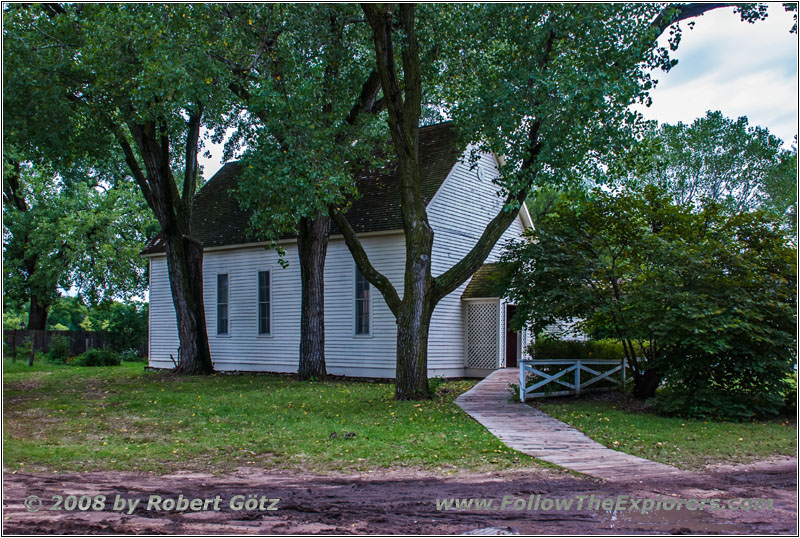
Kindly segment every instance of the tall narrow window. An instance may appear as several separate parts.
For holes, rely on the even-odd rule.
[[[355,335],[370,335],[370,287],[369,283],[360,270],[356,266],[355,283]]]
[[[262,271],[258,273],[258,334],[263,335],[269,335],[271,331],[270,308],[270,275],[269,271]]]
[[[225,335],[229,334],[229,274],[217,274],[217,335]]]

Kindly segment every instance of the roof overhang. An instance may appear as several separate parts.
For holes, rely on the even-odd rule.
[[[523,201],[520,208],[519,215],[525,229],[533,229],[534,227],[530,213],[525,202]]]
[[[274,245],[276,246],[283,245],[296,244],[297,238],[284,238],[273,242],[265,241],[258,241],[212,247],[204,247],[203,253],[222,251],[258,248],[269,248]],[[405,232],[401,229],[394,229],[392,230],[387,230],[368,232],[363,232],[358,234],[359,238],[368,237],[394,235],[399,235]],[[156,258],[165,256],[165,251],[139,254],[142,258]],[[329,237],[329,241],[343,240],[344,236],[340,234],[334,234]]]
[[[525,202],[523,200],[519,211],[519,215],[525,229],[530,229],[534,227],[530,213]],[[495,159],[497,164],[498,170],[502,168],[505,165],[506,161],[505,157],[496,153],[492,153]]]

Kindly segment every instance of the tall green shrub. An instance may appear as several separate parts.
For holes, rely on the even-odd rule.
[[[50,341],[48,355],[49,359],[55,362],[64,363],[69,356],[70,341],[69,338],[63,335],[54,335]]]
[[[626,357],[621,343],[610,340],[588,340],[584,341],[570,340],[560,340],[539,336],[529,347],[529,354],[536,359],[557,359],[608,360],[621,360]]]
[[[118,366],[122,363],[120,357],[112,351],[99,349],[91,349],[75,358],[71,364],[75,366]]]
[[[797,248],[786,242],[780,218],[766,211],[737,212],[728,204],[708,202],[702,207],[680,206],[658,189],[650,186],[640,191],[577,193],[556,202],[551,212],[539,219],[535,230],[528,232],[530,241],[518,242],[506,252],[504,273],[510,275],[509,294],[520,316],[536,329],[555,322],[581,318],[578,329],[595,339],[614,338],[622,342],[634,379],[634,395],[651,399],[662,382],[668,389],[659,394],[655,403],[662,412],[691,416],[742,418],[776,414],[782,409],[787,377],[796,361]],[[578,349],[562,349],[558,352],[579,353]],[[548,353],[546,342],[540,351]]]

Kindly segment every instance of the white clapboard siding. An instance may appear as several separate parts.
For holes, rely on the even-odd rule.
[[[219,370],[296,372],[299,357],[301,283],[295,243],[284,244],[288,268],[281,267],[277,251],[254,247],[206,251],[204,258],[204,293],[210,350],[215,367]],[[373,287],[371,291],[371,335],[354,335],[354,310],[355,264],[341,237],[332,237],[328,248],[325,269],[325,316],[326,362],[329,373],[340,375],[393,378],[395,373],[396,341],[396,322],[381,296]],[[498,173],[493,155],[484,155],[474,169],[462,162],[455,166],[429,205],[429,218],[435,234],[433,253],[433,275],[439,275],[457,262],[474,246],[486,225],[499,211],[502,201],[492,180]],[[464,325],[461,297],[465,284],[440,302],[433,313],[429,343],[429,376],[460,376],[464,374]],[[178,341],[176,324],[164,256],[151,257],[150,314],[150,366],[165,368],[173,367],[170,354],[177,358]],[[365,235],[360,240],[376,268],[389,278],[402,297],[405,259],[404,240],[401,230],[393,233]],[[257,335],[257,272],[269,269],[271,276],[271,336]],[[216,280],[219,273],[229,273],[229,335],[216,335]],[[519,236],[524,228],[518,217],[495,248],[487,261],[496,261],[506,240]]]
[[[578,318],[573,318],[570,320],[566,320],[558,321],[555,323],[544,328],[542,332],[543,334],[555,339],[563,340],[584,341],[588,340],[588,336],[579,329],[577,325],[581,320]]]
[[[150,258],[149,314],[149,338],[148,349],[150,366],[162,368],[171,368],[173,365],[170,354],[177,360],[177,351],[179,343],[176,318],[169,283],[167,271],[166,258],[162,256],[157,258]]]
[[[428,207],[429,222],[434,230],[433,275],[441,274],[458,262],[477,242],[486,226],[502,207],[503,199],[497,195],[498,188],[492,181],[498,174],[495,157],[486,153],[474,165],[464,162],[457,163]],[[442,300],[434,310],[429,338],[428,355],[430,375],[447,375],[453,368],[465,368],[464,311],[461,296],[469,280]],[[491,262],[497,260],[506,242],[521,235],[524,226],[518,216],[501,238],[486,261]]]
[[[215,368],[221,370],[295,372],[298,366],[300,334],[300,275],[296,245],[287,244],[285,248],[288,267],[280,267],[278,252],[260,247],[209,251],[204,254],[204,295],[210,349]],[[329,372],[334,374],[375,377],[393,377],[395,364],[396,326],[393,316],[378,292],[372,289],[371,335],[366,337],[354,335],[354,305],[355,265],[342,239],[333,239],[329,245],[325,273],[325,288],[326,360]],[[177,359],[178,341],[174,310],[168,284],[165,257],[151,258],[150,365],[163,368],[172,367],[171,353]],[[402,291],[403,257],[395,254],[403,251],[403,236],[396,233],[363,238],[362,243],[374,265],[381,271]],[[257,272],[269,270],[271,282],[271,335],[265,336],[257,334]],[[216,280],[219,273],[229,273],[229,335],[217,335]]]
[[[329,244],[325,267],[325,299],[326,365],[330,374],[393,378],[395,374],[396,346],[396,325],[394,317],[380,294],[374,287],[370,287],[371,305],[370,336],[354,335],[355,321],[354,317],[355,263],[343,240],[335,237]],[[403,292],[404,254],[404,239],[401,232],[388,235],[362,237],[362,244],[374,266],[390,280],[401,297]]]

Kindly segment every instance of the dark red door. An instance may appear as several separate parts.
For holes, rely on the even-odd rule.
[[[517,367],[517,358],[518,354],[517,343],[517,333],[511,330],[510,321],[515,312],[515,306],[511,305],[506,305],[506,334],[505,338],[506,342],[506,367]]]

